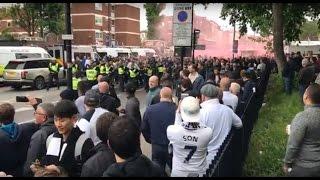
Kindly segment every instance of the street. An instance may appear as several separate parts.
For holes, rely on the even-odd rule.
[[[48,91],[44,89],[42,90],[33,90],[28,87],[24,87],[20,90],[15,90],[10,87],[0,87],[0,104],[5,103],[9,103],[13,105],[16,111],[15,118],[15,122],[20,123],[31,122],[35,120],[33,114],[34,110],[32,106],[27,103],[23,102],[16,102],[16,96],[32,96],[37,98],[41,98],[43,102],[47,102],[56,103],[61,99],[59,95],[62,90],[66,89],[66,86],[61,86],[59,91],[55,86]],[[136,95],[140,102],[140,111],[142,117],[146,107],[145,101],[146,93],[144,88],[137,90]],[[142,135],[141,136],[141,148],[143,153],[151,159],[151,148],[150,144],[146,143]],[[121,102],[121,108],[124,108],[126,103],[126,94],[121,92],[117,94]]]

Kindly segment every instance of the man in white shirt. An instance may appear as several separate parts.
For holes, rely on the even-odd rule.
[[[222,96],[223,104],[228,106],[232,108],[235,113],[238,103],[238,97],[230,92],[229,90],[230,86],[231,83],[229,78],[227,77],[225,77],[221,79],[220,84],[220,88],[223,92],[223,98]]]
[[[207,84],[202,87],[200,92],[201,96],[202,103],[200,104],[201,108],[200,112],[201,118],[199,122],[209,127],[213,130],[213,134],[212,138],[209,143],[208,147],[207,164],[207,168],[212,162],[215,157],[217,152],[230,131],[232,126],[238,128],[242,127],[242,122],[240,118],[233,112],[233,110],[225,105],[219,103],[218,95],[220,89],[212,84]]]
[[[173,153],[172,168],[171,177],[178,177],[199,176],[203,176],[206,171],[206,166],[207,162],[206,159],[208,143],[212,137],[212,129],[199,124],[200,118],[200,111],[199,100],[191,96],[190,96],[183,99],[181,103],[181,109],[177,111],[179,117],[181,113],[182,123],[168,126],[167,131],[167,136],[173,148]]]

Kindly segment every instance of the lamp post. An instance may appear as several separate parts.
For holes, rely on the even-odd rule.
[[[68,89],[72,89],[72,72],[71,65],[72,67],[71,52],[71,40],[64,40],[65,48],[66,52],[67,68],[67,85]],[[65,3],[65,30],[66,34],[72,34],[71,31],[71,24],[70,7],[70,3]]]

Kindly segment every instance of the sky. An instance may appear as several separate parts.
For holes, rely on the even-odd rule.
[[[229,19],[223,20],[220,18],[220,14],[222,9],[222,3],[213,3],[215,4],[210,3],[207,7],[207,10],[203,5],[199,4],[194,6],[194,13],[199,16],[206,17],[207,19],[215,21],[221,28],[223,30],[233,30],[233,26],[229,25]],[[142,7],[144,3],[132,3],[130,4],[140,8],[140,30],[147,30],[146,10]],[[166,7],[165,8],[160,14],[160,15],[171,16],[173,15],[173,3],[166,3]],[[257,35],[259,34],[253,32],[249,26],[248,29],[248,34],[253,35]],[[238,30],[237,26],[236,25],[236,30]]]

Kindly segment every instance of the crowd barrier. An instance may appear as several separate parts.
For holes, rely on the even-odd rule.
[[[258,118],[259,111],[262,106],[264,97],[267,87],[272,67],[271,68],[271,63],[266,63],[266,69],[261,75],[259,79],[257,80],[256,91],[252,93],[248,101],[244,104],[239,104],[241,106],[237,112],[238,116],[242,119],[243,127],[239,129],[233,127],[219,149],[215,158],[211,163],[204,176],[207,177],[237,177],[242,176],[242,171],[245,160],[248,152],[248,148],[253,127]]]

